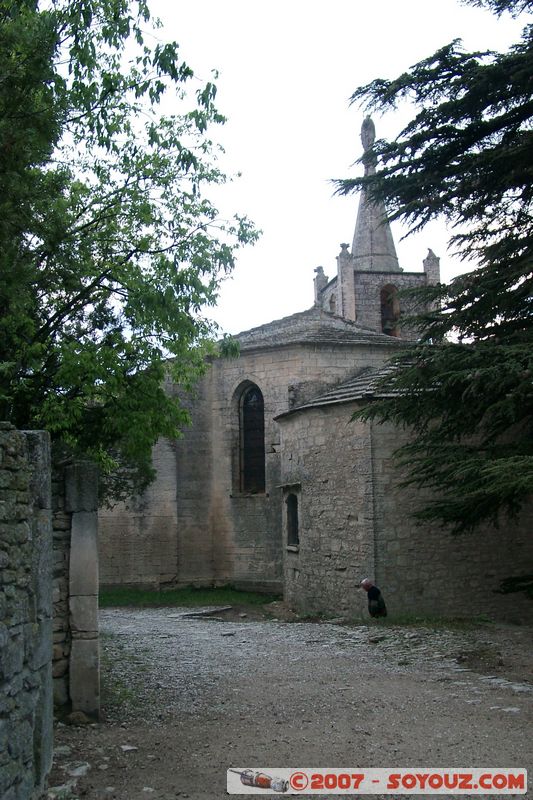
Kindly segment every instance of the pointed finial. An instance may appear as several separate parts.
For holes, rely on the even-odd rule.
[[[357,271],[394,272],[400,271],[394,244],[383,201],[371,196],[365,185],[361,193],[352,248],[352,257]],[[376,175],[377,157],[374,151],[375,141],[375,128],[371,117],[367,116],[362,123],[361,136],[364,151],[360,160],[364,166],[364,172],[365,178]]]
[[[375,127],[373,122],[370,116],[367,116],[364,120],[362,124],[361,133],[361,139],[363,146],[364,150],[367,151],[371,148],[375,141]]]

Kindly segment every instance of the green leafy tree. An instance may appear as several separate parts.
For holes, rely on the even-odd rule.
[[[368,156],[379,160],[376,175],[338,182],[338,191],[347,193],[365,186],[372,196],[385,198],[391,218],[406,222],[411,232],[420,230],[428,221],[443,216],[454,230],[452,242],[457,253],[474,267],[449,283],[418,291],[420,340],[396,358],[397,371],[386,382],[396,393],[368,405],[358,416],[408,427],[414,434],[410,442],[399,449],[398,455],[408,471],[408,483],[431,488],[433,499],[417,512],[418,518],[450,525],[455,532],[468,531],[486,521],[498,524],[506,514],[516,515],[533,491],[533,225],[533,27],[527,25],[520,40],[506,52],[464,52],[458,40],[447,45],[394,80],[377,80],[355,91],[352,100],[385,112],[406,99],[416,103],[417,113],[393,141],[378,140]],[[530,0],[478,0],[472,3],[498,13],[527,13],[533,5]]]
[[[120,464],[118,475],[131,479],[137,488],[151,478],[151,447],[159,436],[176,437],[189,418],[176,392],[164,390],[168,378],[187,391],[205,368],[215,328],[203,315],[203,308],[215,304],[221,280],[233,269],[236,247],[254,241],[257,233],[245,216],[223,221],[205,191],[227,179],[217,165],[218,150],[210,138],[210,130],[225,121],[215,107],[216,84],[197,80],[173,43],[148,47],[143,29],[151,22],[146,0],[53,0],[42,4],[34,0],[0,1],[0,380],[0,417],[20,426],[50,429],[58,448],[93,458],[109,473]],[[178,113],[164,114],[171,102]]]

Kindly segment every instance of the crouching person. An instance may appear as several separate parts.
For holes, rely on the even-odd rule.
[[[364,578],[360,583],[360,587],[366,591],[368,596],[368,608],[370,616],[374,618],[387,616],[387,608],[380,589],[368,578]]]

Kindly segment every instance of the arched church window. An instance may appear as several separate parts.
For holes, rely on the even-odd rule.
[[[240,405],[240,446],[241,456],[240,463],[241,491],[245,493],[265,493],[265,443],[264,404],[263,395],[257,386],[251,385],[242,393]]]
[[[400,305],[398,295],[398,289],[392,285],[386,285],[381,290],[380,296],[381,310],[381,324],[382,332],[388,335],[398,337],[399,333]]]
[[[298,498],[296,494],[291,493],[286,497],[287,517],[287,546],[299,546],[299,526],[298,503]]]
[[[329,303],[329,309],[330,313],[335,314],[336,314],[336,296],[337,295],[333,294],[330,296]]]

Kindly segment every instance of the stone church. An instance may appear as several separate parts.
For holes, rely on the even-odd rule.
[[[350,422],[353,411],[376,396],[376,381],[387,372],[386,362],[411,334],[401,323],[405,310],[399,290],[439,281],[439,260],[430,249],[420,271],[401,268],[383,204],[370,203],[363,190],[360,196],[352,247],[342,243],[335,276],[328,278],[321,266],[316,269],[314,307],[236,335],[241,351],[238,359],[214,359],[190,400],[192,424],[179,441],[160,440],[153,451],[157,478],[144,495],[100,515],[100,573],[103,586],[127,585],[157,588],[185,585],[231,585],[263,591],[282,592],[288,604],[299,611],[357,618],[365,615],[365,597],[356,587],[362,577],[369,576],[382,588],[391,613],[512,616],[518,600],[496,593],[501,578],[524,572],[524,564],[533,564],[532,513],[518,524],[460,537],[413,523],[410,513],[421,499],[414,490],[400,490],[393,451],[408,434],[385,424]],[[363,148],[369,149],[374,139],[374,125],[368,117],[362,127]]]

